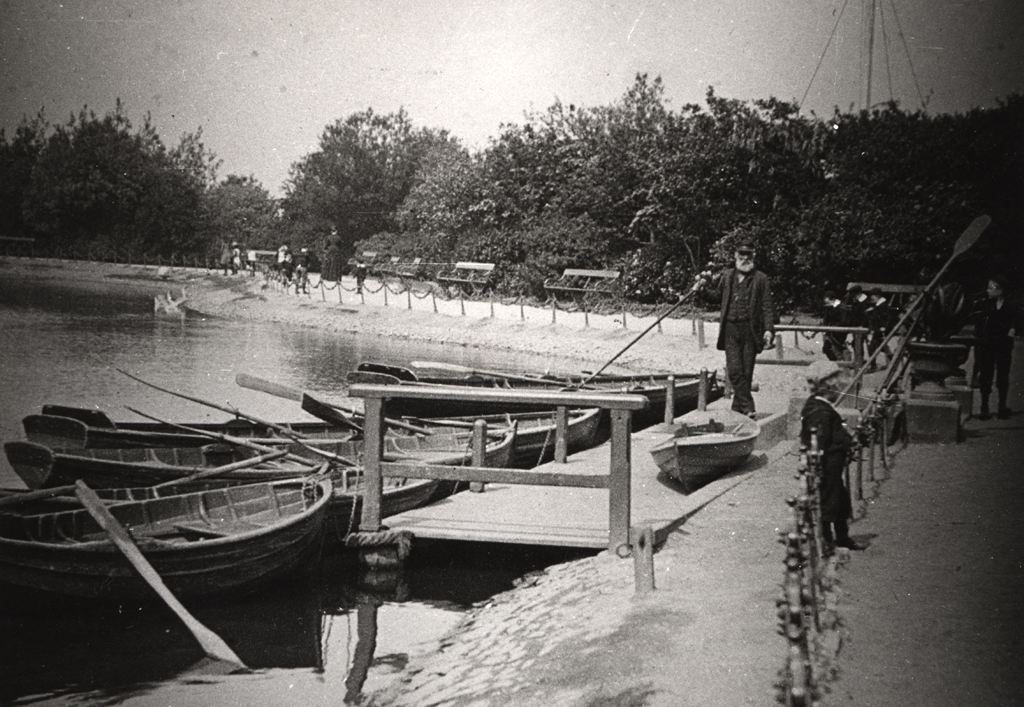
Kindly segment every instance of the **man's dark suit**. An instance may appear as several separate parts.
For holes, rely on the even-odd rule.
[[[768,277],[756,269],[746,276],[752,278],[749,305],[749,321],[742,324],[730,321],[729,312],[739,272],[733,267],[722,272],[717,295],[721,300],[720,328],[716,349],[725,351],[728,377],[734,391],[732,409],[745,414],[753,413],[755,408],[751,390],[755,358],[764,348],[764,334],[767,330],[774,334],[776,314]]]

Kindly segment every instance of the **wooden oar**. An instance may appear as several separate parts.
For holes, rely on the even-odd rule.
[[[696,292],[696,290],[690,290],[646,328],[595,372],[591,374],[580,383],[580,387],[589,383],[599,376],[610,365],[648,333],[652,330],[679,307],[690,299]]]
[[[277,451],[225,465],[204,469],[183,478],[157,484],[152,488],[158,488],[195,481],[204,478],[228,473],[285,457],[288,453],[286,449]]]
[[[227,474],[233,471],[254,466],[267,461],[282,458],[287,454],[287,450],[278,450],[270,453],[225,465],[200,469],[188,476],[157,484],[152,488],[157,488],[179,484],[222,474]],[[30,491],[14,491],[0,497],[0,507],[73,494],[77,487],[73,485],[68,485],[53,488]]]
[[[928,285],[919,294],[898,322],[891,330],[882,342],[868,358],[837,399],[837,404],[851,392],[889,342],[906,323],[928,296],[956,258],[972,247],[991,222],[991,218],[987,214],[976,218],[961,235],[954,246],[952,255]]]
[[[434,369],[444,371],[459,373],[466,375],[475,375],[506,379],[511,381],[554,386],[564,386],[566,382],[540,377],[520,375],[491,370],[471,368],[459,365],[439,362],[425,361],[413,361],[409,364],[415,368]]]
[[[265,453],[272,453],[278,451],[270,447],[253,442],[249,439],[205,431],[166,421],[126,406],[130,411],[147,418],[168,425],[207,436],[230,444],[247,447]],[[291,441],[301,446],[316,455],[349,466],[359,466],[356,462],[337,454],[312,446],[302,439]],[[301,456],[290,452],[285,455],[288,460],[303,464],[307,466],[316,466],[312,462]]]
[[[236,377],[236,383],[240,386],[268,393],[280,397],[301,402],[304,410],[330,423],[334,418],[328,419],[333,413],[328,410],[339,411],[361,419],[365,416],[355,409],[329,401],[322,400],[295,388],[263,379],[240,372]],[[431,431],[390,418],[384,418],[387,426],[423,435],[431,435]],[[347,419],[346,423],[362,432],[361,426]],[[385,374],[373,373],[365,373],[370,376],[380,376]]]
[[[205,653],[211,658],[233,664],[245,670],[245,665],[241,660],[217,634],[195,619],[167,587],[160,576],[138,548],[128,531],[113,515],[91,488],[82,481],[77,480],[75,493],[83,505],[139,574],[182,621],[197,640]]]
[[[267,421],[252,415],[244,413],[232,406],[225,406],[200,398],[163,388],[131,374],[121,369],[114,369],[136,381],[155,389],[193,402],[229,413],[267,427],[283,435],[293,439],[305,438],[305,436],[295,432],[286,427],[273,422]]]

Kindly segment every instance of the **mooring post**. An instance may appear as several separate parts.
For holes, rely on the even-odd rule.
[[[699,375],[698,398],[697,409],[704,412],[707,408],[709,381],[709,374],[707,368],[702,368]]]
[[[363,497],[363,509],[360,525],[362,531],[376,532],[381,528],[382,512],[381,506],[383,489],[381,464],[383,451],[384,429],[384,407],[382,398],[367,397],[364,404],[364,477],[365,489]]]
[[[704,319],[700,318],[697,321],[698,349],[703,350],[706,346],[704,323]]]
[[[675,417],[675,403],[674,399],[675,387],[675,375],[670,375],[666,380],[665,386],[666,392],[664,415],[664,424],[671,425]]]
[[[481,467],[485,466],[486,458],[487,422],[483,419],[479,419],[474,422],[472,441],[472,465],[476,467]],[[480,493],[485,490],[485,486],[484,482],[470,482],[470,491]]]
[[[630,541],[634,563],[635,585],[635,592],[639,594],[647,593],[655,589],[654,562],[653,558],[654,544],[654,534],[652,526],[646,525],[641,528],[632,528],[630,534]]]
[[[631,553],[629,549],[629,538],[631,503],[631,434],[632,412],[628,410],[614,409],[611,413],[611,426],[609,496],[609,551],[616,553],[621,557],[628,557]]]
[[[568,427],[568,407],[559,405],[556,409],[556,433],[554,453],[554,462],[563,464],[567,462],[567,453],[568,443],[567,439]]]

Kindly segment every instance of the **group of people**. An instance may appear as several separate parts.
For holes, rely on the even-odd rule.
[[[250,274],[255,274],[256,266],[256,251],[250,248],[246,254],[246,259],[243,264],[241,245],[237,242],[231,242],[229,246],[226,242],[223,247],[220,258],[220,264],[224,271],[224,275],[236,275],[244,268],[248,270]]]
[[[754,244],[742,241],[734,249],[734,266],[726,269],[714,278],[702,273],[690,292],[704,292],[708,298],[721,302],[717,348],[725,353],[727,377],[733,391],[732,410],[755,418],[752,384],[756,354],[773,345],[777,317],[769,278],[756,268]],[[851,356],[846,345],[847,335],[829,331],[823,350],[827,359],[810,364],[805,375],[811,393],[801,412],[801,439],[810,446],[812,433],[822,454],[819,490],[823,535],[828,552],[837,547],[861,549],[849,535],[848,520],[853,509],[843,473],[854,441],[835,405],[844,387],[839,361]],[[1014,336],[1022,325],[1021,313],[1007,298],[1007,280],[995,275],[988,282],[985,298],[975,312],[975,378],[981,400],[980,420],[991,417],[989,402],[993,381],[998,395],[997,417],[1004,419],[1012,415],[1007,399]],[[823,324],[834,326],[865,326],[870,332],[867,341],[869,355],[886,345],[886,338],[897,322],[898,313],[879,288],[866,292],[854,284],[842,300],[827,292]],[[880,352],[892,358],[886,347]]]
[[[298,293],[308,293],[308,275],[310,263],[310,254],[308,248],[302,247],[297,254],[293,255],[289,244],[283,244],[278,249],[274,266],[276,271],[283,282],[288,286],[294,284]]]
[[[898,311],[885,296],[881,289],[876,287],[865,292],[861,286],[855,284],[850,286],[845,297],[841,299],[837,297],[834,291],[827,291],[824,296],[822,324],[826,326],[843,327],[863,327],[870,330],[866,343],[868,356],[874,354],[879,347],[884,347],[882,351],[888,361],[892,354],[885,342],[887,336],[898,319]],[[856,353],[848,344],[849,334],[840,332],[825,332],[822,351],[828,359],[833,361],[852,360],[856,358]]]

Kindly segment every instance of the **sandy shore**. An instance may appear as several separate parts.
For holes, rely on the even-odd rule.
[[[218,272],[187,268],[162,268],[87,262],[9,258],[0,260],[0,277],[72,280],[83,287],[102,287],[125,281],[152,287],[154,294],[172,293],[176,299],[185,292],[190,316],[203,315],[310,327],[324,331],[421,341],[540,356],[552,371],[570,373],[597,369],[620,353],[607,372],[694,372],[704,368],[724,372],[724,354],[714,348],[718,323],[703,321],[705,346],[700,346],[697,322],[691,315],[666,319],[629,347],[630,342],[656,321],[656,316],[636,317],[629,314],[602,315],[501,302],[448,300],[421,290],[405,291],[396,282],[385,289],[379,281],[369,280],[361,297],[356,291],[354,279],[318,287],[318,276],[313,275],[311,293],[298,295],[258,276],[239,275],[227,277]],[[754,376],[761,390],[754,396],[761,411],[774,411],[787,404],[792,390],[801,386],[799,366],[759,365]],[[787,357],[806,358],[821,348],[814,342],[804,342],[803,350],[787,349]],[[760,358],[771,360],[775,354],[769,351]]]

